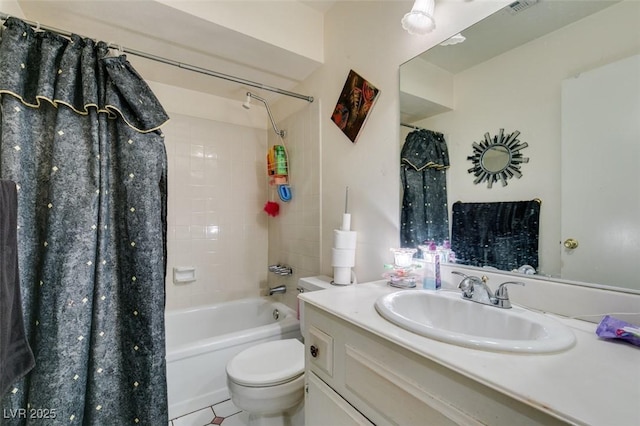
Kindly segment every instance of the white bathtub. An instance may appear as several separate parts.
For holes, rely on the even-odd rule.
[[[233,356],[246,348],[266,341],[300,337],[300,324],[296,317],[296,312],[283,304],[274,302],[267,298],[249,298],[207,306],[167,312],[165,316],[166,332],[166,348],[169,419],[174,418],[229,398],[226,382],[226,364]]]

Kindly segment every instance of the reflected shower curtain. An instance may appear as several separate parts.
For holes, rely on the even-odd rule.
[[[428,240],[432,240],[439,244],[449,239],[449,227],[446,182],[446,170],[450,167],[447,145],[442,133],[424,129],[413,131],[407,135],[401,153],[401,180],[403,188],[403,194],[401,216],[401,246],[414,248]]]
[[[47,32],[37,32],[21,21],[9,17],[0,42],[0,84],[1,104],[0,177],[17,182],[19,190],[18,232],[20,277],[26,331],[36,360],[36,367],[2,397],[0,424],[167,425],[164,322],[166,247],[166,155],[161,133],[157,130],[168,118],[147,85],[123,57],[107,57],[107,44],[77,37],[70,40]]]

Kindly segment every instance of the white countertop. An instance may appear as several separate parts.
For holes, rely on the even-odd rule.
[[[369,283],[360,284],[301,294],[300,299],[405,348],[525,403],[566,421],[578,424],[611,426],[640,425],[640,348],[627,343],[606,341],[598,338],[595,333],[597,324],[549,315],[572,329],[577,339],[575,346],[564,352],[553,354],[516,354],[491,352],[461,347],[427,338],[405,330],[383,319],[375,310],[374,303],[378,297],[397,291],[410,291],[389,287],[383,280]]]

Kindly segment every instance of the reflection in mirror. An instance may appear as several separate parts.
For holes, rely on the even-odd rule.
[[[457,263],[466,265],[490,267],[508,271],[518,270],[526,265],[537,269],[539,265],[538,245],[539,235],[539,219],[541,207],[541,201],[535,200],[472,203],[462,202],[455,202],[452,207],[451,248],[454,252]]]
[[[436,47],[400,66],[400,122],[442,133],[448,144],[450,163],[446,183],[450,216],[454,201],[483,203],[541,199],[538,274],[582,284],[611,286],[623,291],[640,292],[640,205],[640,180],[637,176],[640,154],[640,66],[640,2],[634,0],[612,1],[584,1],[540,0],[524,10],[512,10],[509,6],[462,32],[466,40],[459,44]],[[495,185],[491,190],[481,185],[474,185],[468,174],[469,141],[477,140],[477,135],[493,128],[520,129],[530,144],[528,155],[536,160],[526,166],[526,179],[512,180],[508,186]],[[500,153],[492,149],[481,163],[491,174],[501,166]],[[580,242],[576,248],[565,248],[562,243],[570,238]],[[496,163],[488,158],[498,153]]]
[[[446,171],[450,165],[446,141],[441,133],[414,127],[412,131],[407,135],[401,152],[400,167],[403,195],[401,213],[401,241],[402,247],[417,248],[426,241],[431,240],[441,243],[449,239],[449,228],[447,206]]]
[[[511,158],[509,150],[503,145],[494,145],[485,150],[481,157],[480,162],[481,166],[490,173],[497,173],[505,169],[510,162],[510,158]]]
[[[489,133],[485,133],[484,138],[481,142],[472,144],[473,150],[473,155],[466,158],[473,162],[474,166],[467,171],[476,177],[474,181],[475,185],[486,181],[489,189],[494,183],[500,180],[503,186],[507,186],[507,181],[513,177],[521,178],[522,174],[520,170],[522,163],[527,163],[530,159],[523,156],[520,151],[529,145],[525,142],[521,142],[518,138],[520,131],[515,131],[510,134],[504,135],[504,129],[500,129],[499,134],[491,138]]]

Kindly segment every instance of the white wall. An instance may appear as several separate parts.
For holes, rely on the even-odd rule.
[[[357,258],[355,270],[359,281],[379,279],[383,271],[383,264],[390,261],[389,248],[399,246],[399,90],[398,71],[399,65],[501,7],[507,1],[441,2],[436,5],[437,30],[427,36],[411,36],[401,28],[400,21],[403,15],[410,10],[413,2],[363,2],[339,2],[325,15],[325,64],[300,86],[295,91],[314,96],[320,103],[321,167],[322,184],[321,251],[322,273],[332,275],[330,254],[333,243],[333,229],[340,225],[344,204],[345,186],[349,187],[349,208],[352,215],[352,229],[358,232]],[[342,87],[350,69],[356,71],[379,89],[381,93],[356,144],[352,144],[330,119]],[[279,116],[288,116],[288,109],[299,108],[294,102],[282,102],[278,107]]]
[[[151,86],[172,119],[163,127],[168,159],[168,270],[166,285],[168,310],[177,309],[259,295],[267,286],[268,222],[262,208],[267,196],[265,155],[267,143],[264,112],[257,108],[248,111],[241,107],[241,103],[151,82]],[[173,283],[172,268],[192,265],[196,268],[197,280],[191,283]]]
[[[19,6],[16,1],[12,0],[0,0],[0,11],[7,14],[20,18],[24,18],[24,14]]]

